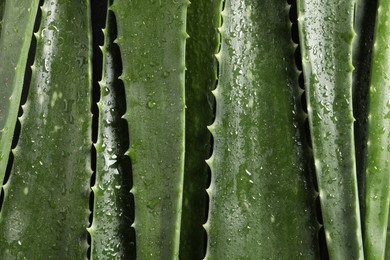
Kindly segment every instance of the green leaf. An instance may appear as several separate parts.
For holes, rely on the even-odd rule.
[[[116,15],[118,28],[118,37],[116,41],[120,48],[123,65],[123,73],[121,77],[125,86],[127,110],[124,116],[128,123],[129,129],[130,148],[128,152],[131,158],[133,175],[133,187],[131,191],[134,195],[135,203],[135,219],[133,226],[135,230],[137,250],[136,254],[138,259],[178,259],[182,200],[184,161],[185,102],[184,79],[185,64],[186,14],[188,4],[186,0],[134,1],[115,0],[112,9]]]
[[[94,196],[93,223],[89,230],[91,234],[91,259],[127,259],[134,255],[135,250],[132,238],[133,233],[130,221],[133,217],[131,198],[129,191],[131,187],[131,171],[130,158],[124,154],[128,148],[128,143],[125,139],[128,137],[127,124],[121,117],[125,109],[125,105],[123,92],[123,88],[118,78],[120,71],[120,56],[118,48],[113,42],[115,39],[115,17],[111,11],[107,12],[106,27],[104,30],[105,43],[102,49],[103,55],[103,76],[100,82],[100,87],[101,98],[98,104],[99,110],[99,118],[98,141],[96,145],[97,160],[96,169],[96,180],[93,188]]]
[[[320,201],[327,246],[331,259],[363,259],[363,253],[360,218],[356,173],[353,125],[354,120],[352,106],[352,42],[354,34],[353,26],[354,0],[341,1],[307,0],[298,0],[298,15],[300,42],[309,121],[313,150],[314,161],[318,184]]]
[[[90,50],[90,41],[89,36],[90,28],[88,1],[46,1],[42,8],[42,21],[37,37],[37,48],[27,103],[23,108],[24,113],[21,119],[22,129],[18,145],[13,152],[15,157],[10,177],[4,188],[5,194],[3,206],[0,216],[0,259],[85,259],[87,255],[87,232],[89,209],[90,178],[91,172],[90,164],[91,136],[91,109]]]
[[[389,210],[390,192],[390,164],[389,160],[390,156],[390,81],[390,50],[389,46],[390,36],[390,3],[387,1],[379,0],[378,5],[375,29],[370,78],[370,86],[368,110],[367,153],[367,160],[365,179],[365,195],[364,241],[365,257],[368,259],[384,259],[385,253],[387,231]]]
[[[0,183],[4,182],[3,181],[7,165],[19,109],[27,60],[28,53],[33,33],[33,29],[36,16],[38,10],[39,0],[11,1],[5,1],[0,0],[0,15],[4,14],[0,27],[1,31],[0,44],[0,59],[1,63],[0,70]]]
[[[294,47],[291,37],[291,28],[289,24],[289,9],[286,1],[226,1],[222,14],[223,22],[221,29],[221,52],[217,55],[219,62],[219,77],[218,86],[214,92],[216,100],[216,120],[209,128],[214,138],[214,147],[213,154],[208,162],[212,171],[211,184],[208,190],[210,197],[209,219],[205,226],[208,236],[207,259],[319,259],[317,233],[318,229],[313,210],[314,193],[310,186],[300,129],[303,115],[302,110],[298,109],[299,97],[298,75],[294,61]]]

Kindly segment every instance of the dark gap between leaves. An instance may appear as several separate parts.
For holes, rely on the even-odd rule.
[[[359,3],[364,6],[357,10],[357,6],[355,4],[355,15],[360,11],[364,10],[359,15],[358,19],[354,19],[354,25],[356,33],[353,54],[353,64],[355,68],[353,75],[353,113],[356,120],[354,124],[354,132],[357,176],[361,216],[361,223],[364,223],[364,176],[366,160],[367,136],[368,104],[370,73],[373,44],[378,1],[374,0],[372,1]],[[361,225],[364,234],[364,224]]]
[[[136,230],[131,225],[135,220],[135,202],[134,195],[129,192],[133,186],[132,162],[129,156],[125,154],[130,146],[131,140],[129,136],[128,122],[122,117],[118,123],[118,131],[121,138],[120,140],[121,146],[120,154],[121,154],[119,163],[120,167],[120,173],[122,177],[121,189],[121,193],[119,197],[123,206],[123,217],[121,223],[121,235],[123,244],[127,246],[124,249],[125,254],[128,259],[136,259]],[[118,78],[123,72],[123,65],[119,46],[113,41],[111,51],[113,56],[118,60],[115,64],[114,71],[116,80],[115,83],[115,95],[118,101],[117,104],[117,110],[121,117],[125,114],[127,109],[126,100],[125,87],[123,81]],[[112,28],[112,39],[117,39],[117,26],[115,14],[110,10],[108,14],[112,23],[111,30]]]
[[[100,90],[99,81],[102,76],[102,69],[103,57],[100,48],[104,43],[104,36],[101,30],[104,28],[107,9],[107,0],[100,1],[98,0],[91,0],[90,6],[92,33],[92,79],[91,102],[92,122],[91,135],[92,143],[96,143],[97,142],[98,134],[99,114],[98,103],[100,99]],[[90,159],[92,173],[90,180],[90,186],[93,187],[96,180],[96,160],[97,155],[95,146],[91,145]],[[89,226],[91,226],[93,221],[94,203],[94,194],[91,188],[89,199],[89,207],[90,211],[89,220]],[[87,258],[91,259],[91,236],[89,232],[87,232],[87,241],[89,246],[87,252]]]
[[[319,240],[320,248],[319,246],[320,252],[320,259],[323,260],[329,260],[329,256],[326,242],[325,235],[324,227],[322,226],[319,231]]]

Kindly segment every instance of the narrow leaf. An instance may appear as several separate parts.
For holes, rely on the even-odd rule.
[[[23,83],[26,67],[28,53],[33,34],[33,29],[38,9],[39,0],[7,1],[0,0],[0,15],[4,13],[0,27],[1,31],[0,42],[0,131],[0,182],[2,184],[7,165],[19,109],[21,96],[23,88]]]
[[[370,78],[370,86],[368,111],[367,152],[367,162],[365,178],[365,193],[364,246],[366,259],[384,259],[385,253],[387,231],[389,210],[390,190],[390,132],[390,59],[390,50],[389,46],[390,38],[390,1],[379,0],[376,19]]]
[[[316,174],[318,183],[321,208],[327,245],[331,259],[363,259],[363,253],[355,159],[355,152],[353,128],[352,91],[352,42],[354,34],[353,26],[354,0],[339,1],[309,0],[298,0],[298,17],[303,69],[306,92],[307,106]]]
[[[115,30],[115,17],[110,10],[107,14],[106,27],[104,30],[105,42],[102,49],[103,55],[103,76],[100,82],[100,87],[101,98],[99,104],[99,122],[98,141],[96,145],[97,160],[96,173],[96,180],[93,188],[94,194],[94,200],[93,223],[89,230],[91,234],[91,259],[128,259],[134,255],[135,248],[132,239],[131,223],[129,223],[133,217],[131,197],[129,193],[131,186],[131,171],[130,158],[124,154],[128,148],[128,143],[126,139],[128,135],[126,122],[121,117],[125,109],[125,105],[123,91],[123,86],[118,78],[120,71],[119,65],[120,59],[118,46],[113,43]]]

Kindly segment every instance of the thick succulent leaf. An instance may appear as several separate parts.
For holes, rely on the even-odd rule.
[[[389,46],[390,38],[390,1],[379,0],[377,12],[370,79],[370,86],[368,112],[367,149],[365,185],[364,247],[366,259],[384,259],[385,253],[387,231],[389,210],[390,190],[390,109],[390,50]]]
[[[125,141],[128,135],[126,122],[121,117],[125,108],[125,98],[123,94],[123,87],[118,78],[120,70],[119,66],[120,58],[118,48],[113,42],[115,38],[115,18],[112,12],[108,12],[106,22],[106,29],[104,29],[105,43],[102,49],[103,55],[103,76],[100,82],[100,87],[101,98],[99,104],[99,122],[98,141],[96,145],[97,164],[96,167],[96,180],[93,188],[94,194],[93,224],[89,230],[91,234],[91,259],[127,259],[134,255],[134,241],[132,241],[132,236],[131,223],[128,222],[133,218],[131,196],[128,194],[131,187],[131,170],[130,159],[124,155],[128,147],[128,142]]]
[[[219,77],[218,86],[214,93],[216,100],[216,120],[209,128],[214,138],[214,146],[213,155],[208,161],[212,171],[211,184],[208,190],[210,197],[209,219],[205,226],[208,236],[207,259],[318,259],[317,226],[313,212],[314,195],[309,183],[299,126],[303,112],[297,108],[299,101],[298,73],[295,68],[294,55],[294,46],[291,39],[291,28],[289,24],[289,9],[286,1],[255,1],[251,0],[235,1],[225,1],[221,34],[221,52],[217,55],[219,62]]]
[[[24,113],[21,119],[22,128],[18,146],[13,152],[15,157],[10,177],[4,188],[5,194],[3,206],[0,216],[0,259],[85,259],[87,255],[87,231],[89,210],[90,176],[91,172],[90,165],[91,134],[90,69],[89,8],[88,1],[69,1],[54,0],[45,2],[42,8],[42,18],[40,30],[37,34],[37,49],[27,103],[23,108]]]
[[[352,42],[354,34],[353,26],[354,0],[341,1],[309,0],[298,0],[298,17],[303,69],[305,83],[308,115],[312,141],[314,161],[318,184],[320,201],[326,239],[330,259],[363,259],[363,253],[356,171],[353,127],[352,92]]]
[[[33,34],[33,29],[38,9],[39,0],[7,1],[0,0],[0,15],[3,13],[2,21],[0,27],[1,31],[0,42],[0,131],[0,182],[2,184],[8,162],[10,151],[19,109],[28,54]]]
[[[174,259],[178,257],[183,183],[184,159],[184,131],[185,109],[184,73],[185,69],[186,12],[188,4],[186,0],[135,1],[115,0],[112,8],[116,16],[118,29],[118,36],[116,41],[119,45],[122,57],[123,69],[122,79],[125,87],[127,110],[124,117],[128,121],[130,141],[130,148],[128,153],[131,158],[133,177],[133,186],[132,191],[135,201],[135,220],[133,226],[135,230],[137,250],[137,259]]]

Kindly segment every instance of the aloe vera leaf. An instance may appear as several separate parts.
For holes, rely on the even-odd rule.
[[[363,254],[359,205],[358,198],[353,127],[352,92],[352,42],[354,34],[353,25],[353,14],[355,1],[298,0],[298,19],[304,77],[305,83],[308,115],[313,149],[313,153],[323,220],[327,245],[331,259],[363,259]]]
[[[127,126],[123,127],[122,111],[125,111],[125,102],[120,90],[121,86],[118,79],[119,73],[118,60],[119,54],[113,41],[115,38],[115,18],[111,12],[107,12],[106,29],[104,29],[105,43],[102,49],[103,55],[103,75],[100,85],[101,100],[98,104],[99,110],[99,126],[98,141],[96,145],[97,158],[96,175],[96,181],[93,188],[94,194],[94,200],[93,223],[89,230],[91,234],[91,259],[126,259],[134,254],[135,249],[132,243],[131,238],[132,233],[129,221],[132,217],[130,213],[131,206],[129,192],[130,188],[128,179],[131,178],[130,165],[128,164],[129,158],[124,156],[127,148],[124,139],[128,135]]]
[[[370,86],[368,110],[367,150],[365,182],[365,195],[364,244],[365,255],[366,259],[384,259],[385,254],[390,195],[390,178],[389,174],[390,170],[390,137],[389,133],[390,125],[390,93],[389,89],[390,79],[390,63],[389,59],[390,55],[389,43],[390,39],[390,2],[379,0],[375,27],[374,40],[370,78]]]
[[[184,166],[184,134],[185,104],[184,75],[185,67],[186,13],[188,4],[186,0],[134,1],[115,0],[112,7],[117,19],[118,34],[117,41],[122,55],[123,69],[122,79],[125,87],[127,110],[123,117],[127,120],[129,128],[130,144],[129,154],[132,162],[133,180],[133,187],[131,191],[134,195],[135,203],[135,220],[133,224],[135,231],[137,248],[136,253],[138,259],[178,259]]]
[[[297,110],[298,96],[298,73],[295,68],[293,43],[291,39],[291,25],[289,21],[288,5],[286,1],[261,1],[243,0],[241,1],[225,1],[225,8],[222,13],[223,23],[221,29],[221,50],[217,56],[219,61],[219,78],[218,85],[214,93],[216,100],[216,119],[209,128],[214,138],[214,149],[211,158],[207,161],[211,169],[211,184],[207,191],[210,197],[209,219],[205,225],[208,236],[208,244],[206,259],[318,259],[317,227],[313,211],[314,195],[309,183],[303,151],[298,116],[304,112]]]
[[[372,52],[374,30],[377,5],[377,0],[368,1],[364,0],[357,0],[355,10],[354,29],[356,33],[353,43],[353,48],[352,52],[354,69],[353,74],[353,109],[355,120],[356,118],[354,131],[355,139],[356,166],[357,170],[358,189],[360,204],[360,209],[363,213],[364,205],[364,178],[366,153],[367,135],[367,113],[370,69]],[[362,224],[364,221],[364,214],[361,217]]]
[[[90,178],[91,174],[90,161],[91,140],[90,63],[90,26],[88,1],[58,1],[52,0],[45,2],[42,8],[42,19],[40,28],[37,34],[37,48],[27,103],[23,108],[24,113],[20,120],[22,126],[20,138],[17,146],[13,151],[15,157],[9,180],[4,186],[5,196],[0,218],[0,259],[87,259],[87,232],[89,208]]]
[[[211,92],[215,87],[217,76],[217,62],[214,55],[218,52],[219,43],[219,36],[217,29],[220,25],[220,14],[222,6],[222,0],[205,1],[196,0],[191,2],[188,8],[187,21],[187,32],[190,36],[186,43],[186,131],[185,135],[186,141],[186,147],[184,185],[182,219],[180,241],[180,257],[183,259],[202,259],[204,255],[205,244],[204,239],[205,233],[203,227],[206,212],[202,212],[202,209],[206,209],[206,191],[209,174],[209,168],[205,161],[210,156],[211,150],[211,134],[206,127],[213,122],[214,115],[213,110],[215,102]]]
[[[0,43],[0,138],[0,183],[3,183],[3,181],[7,165],[19,109],[20,102],[28,54],[33,34],[33,29],[38,9],[39,0],[30,0],[26,1],[7,1],[2,3],[4,15],[2,21]]]

